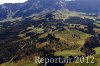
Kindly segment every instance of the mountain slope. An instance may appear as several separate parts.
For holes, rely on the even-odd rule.
[[[52,11],[59,10],[65,8],[66,8],[66,1],[64,0],[28,0],[28,1],[24,3],[12,4],[4,4],[0,6],[0,15],[1,13],[0,18],[1,20],[6,18],[10,18],[23,17],[27,17],[33,14],[41,14]]]
[[[61,0],[29,0],[23,3],[18,3],[14,4],[10,3],[6,4],[8,3],[1,5],[0,6],[0,20],[2,20],[8,18],[15,18],[24,17],[22,18],[27,17],[33,15],[45,14],[46,13],[59,10],[66,9],[72,11],[84,12],[89,13],[93,13],[97,15],[100,15],[100,7],[99,9],[100,3],[99,5],[100,1],[98,0],[77,0],[73,1]]]
[[[99,9],[100,4],[100,0],[74,0],[76,1],[71,1],[67,2],[67,8],[70,10],[82,12],[93,13],[99,14],[100,16],[100,7]]]

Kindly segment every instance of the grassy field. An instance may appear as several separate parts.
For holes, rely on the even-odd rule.
[[[98,27],[100,27],[100,22],[95,22],[94,25]]]
[[[77,30],[66,30],[62,31],[57,31],[52,33],[55,37],[60,39],[61,41],[65,41],[69,43],[70,44],[78,44],[83,46],[87,38],[91,37],[91,35],[87,34]],[[10,62],[8,62],[7,63],[0,65],[1,66],[37,66],[39,65],[31,61],[25,60],[21,60],[16,63]],[[84,54],[81,52],[77,49],[78,50],[68,50],[58,51],[53,54],[56,56],[60,56],[67,57],[71,55],[75,56]],[[38,38],[45,38],[48,34],[49,33],[45,33],[43,34]],[[77,64],[74,65],[72,64],[66,66],[77,66]],[[34,30],[38,31],[36,29],[31,31],[36,31]],[[80,66],[84,65],[82,64],[78,65]],[[38,30],[41,31],[42,31],[42,29]],[[95,49],[99,51],[98,52],[100,51],[97,49]],[[92,66],[94,65],[89,64]],[[30,29],[32,28],[27,28]],[[19,35],[22,36],[24,35]],[[87,64],[86,66],[88,66]]]
[[[95,60],[97,62],[97,66],[100,66],[100,47],[98,47],[94,49],[96,52],[95,56],[94,54]]]
[[[18,36],[23,38],[26,39],[30,37],[26,37],[25,34],[28,33],[32,32],[36,33],[40,33],[44,31],[43,30],[42,28],[35,28],[29,27],[26,29],[30,31],[24,33],[20,33]],[[32,30],[29,30],[30,29]]]
[[[69,11],[65,9],[63,10],[59,10],[53,13],[54,16],[55,14],[54,18],[57,19],[63,19],[64,20],[69,18],[70,17],[77,17],[75,16],[79,17],[84,18],[84,17],[90,19],[94,19],[94,17],[90,16],[85,16],[88,14],[85,13],[73,11]]]
[[[85,63],[73,63],[75,62],[64,65],[66,66],[97,66],[97,64]]]
[[[45,33],[39,36],[39,38],[46,38],[44,37],[48,36],[48,32]]]
[[[99,54],[100,54],[100,47],[93,49],[96,51],[96,55]]]
[[[10,62],[10,61],[1,65],[0,66],[38,66],[38,64],[33,61],[24,60],[22,61],[23,60],[16,62],[18,63]]]
[[[43,32],[43,29],[42,28],[38,28],[28,27],[27,30],[32,29],[32,30],[28,32],[31,32],[39,33]]]
[[[96,33],[100,33],[100,28],[95,28],[93,29]]]
[[[77,30],[66,30],[64,31],[59,31],[52,33],[56,36],[54,37],[60,38],[60,40],[65,41],[70,44],[78,44],[83,45],[85,43],[86,39],[90,37],[91,35],[81,32]]]
[[[73,56],[82,55],[83,53],[77,50],[65,50],[56,52],[55,53],[54,55],[57,56],[62,56],[66,58],[67,57],[71,55]]]

